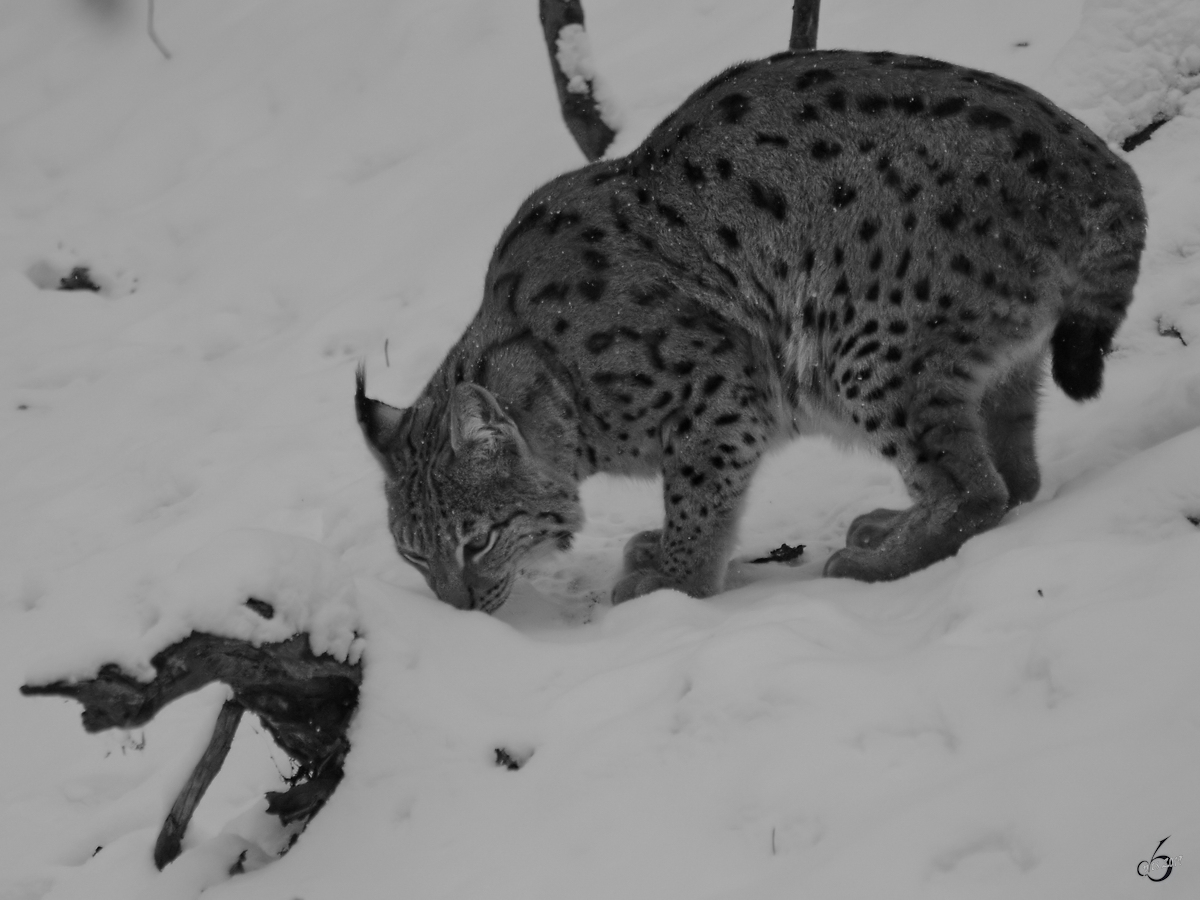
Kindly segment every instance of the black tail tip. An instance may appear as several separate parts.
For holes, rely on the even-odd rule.
[[[1110,351],[1114,329],[1097,322],[1071,318],[1060,321],[1051,339],[1052,355],[1052,374],[1055,381],[1068,396],[1077,401],[1092,399],[1099,394],[1103,381],[1104,356]]]

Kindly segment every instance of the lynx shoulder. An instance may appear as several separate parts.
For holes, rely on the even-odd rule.
[[[904,511],[877,510],[856,519],[825,574],[869,580],[895,579],[946,557],[1039,490],[1033,433],[1046,356],[1055,382],[1076,400],[1100,390],[1104,358],[1133,294],[1145,232],[1145,211],[1135,173],[1085,126],[1034,91],[1001,77],[928,59],[889,54],[833,51],[784,54],[732,67],[695,92],[630,155],[563,175],[533,193],[501,236],[490,263],[481,309],[412,408],[401,410],[367,398],[360,374],[356,409],[366,437],[385,473],[391,528],[399,553],[423,571],[437,596],[459,607],[495,610],[507,597],[518,561],[540,546],[565,548],[583,520],[575,486],[596,471],[664,478],[664,527],[631,538],[615,602],[667,586],[701,597],[721,591],[745,491],[764,452],[795,435],[819,431],[851,438],[895,463],[914,502]]]

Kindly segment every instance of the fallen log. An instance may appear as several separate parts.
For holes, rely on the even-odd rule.
[[[312,653],[306,633],[278,642],[255,645],[243,640],[196,632],[162,650],[150,660],[157,673],[151,682],[139,681],[111,663],[102,667],[94,679],[23,685],[20,690],[26,696],[66,696],[83,704],[82,724],[87,732],[142,726],[172,701],[217,680],[227,685],[234,694],[221,710],[208,746],[173,805],[155,846],[154,860],[160,870],[179,855],[181,841],[194,810],[223,763],[243,711],[256,714],[279,747],[297,764],[287,791],[267,793],[268,812],[278,816],[283,824],[299,823],[301,830],[319,811],[340,782],[350,745],[346,732],[357,705],[362,676],[361,661],[352,664]],[[271,605],[253,599],[254,609],[268,619]]]

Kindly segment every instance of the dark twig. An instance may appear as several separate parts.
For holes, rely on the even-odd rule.
[[[155,0],[148,0],[147,32],[152,41],[166,60],[170,60],[172,56],[170,52],[162,42],[158,36],[156,31],[154,22],[155,10]]]
[[[151,661],[157,674],[151,682],[141,682],[110,663],[101,668],[97,677],[84,681],[21,686],[21,692],[28,696],[53,695],[70,697],[84,704],[83,725],[88,732],[142,726],[170,702],[217,680],[233,688],[233,704],[258,715],[275,741],[298,765],[288,791],[268,793],[269,809],[285,823],[310,820],[334,791],[342,777],[344,761],[351,747],[346,732],[357,703],[362,666],[312,654],[307,635],[301,634],[281,642],[255,646],[245,641],[196,632],[155,655]],[[226,730],[237,725],[227,703],[211,742],[175,806],[182,812],[197,801],[217,771],[228,747],[222,748]],[[168,817],[160,845],[169,844],[172,818]],[[177,829],[186,828],[186,818],[172,810]],[[257,600],[254,609],[266,617],[260,607],[270,605]],[[185,798],[195,792],[194,802]]]
[[[182,840],[194,811],[221,767],[228,753],[243,712],[243,707],[234,700],[228,700],[221,708],[209,744],[174,803],[164,822],[154,849],[154,861],[160,871],[180,854]]]
[[[789,44],[789,49],[794,51],[815,50],[818,27],[820,0],[794,0],[793,18]]]

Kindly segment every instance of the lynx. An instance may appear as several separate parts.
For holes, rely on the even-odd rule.
[[[1078,401],[1098,394],[1106,352],[1130,302],[1144,242],[1145,212],[1136,175],[1083,124],[1025,86],[991,74],[924,58],[883,53],[791,52],[733,66],[696,91],[631,154],[560,176],[528,197],[493,251],[480,310],[412,407],[402,410],[368,398],[359,369],[355,407],[367,442],[384,470],[391,532],[401,556],[422,571],[436,596],[456,607],[494,611],[507,599],[519,560],[539,547],[566,549],[583,521],[576,485],[595,472],[663,477],[665,525],[630,539],[614,603],[667,587],[703,598],[722,590],[744,495],[765,452],[797,434],[827,433],[879,453],[896,466],[914,502],[905,510],[875,510],[852,521],[845,544],[825,563],[825,575],[870,581],[896,579],[947,557],[1040,489],[1033,434],[1045,359],[1060,389]]]

